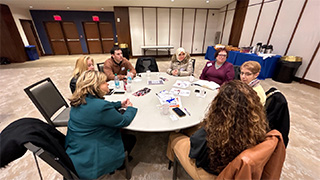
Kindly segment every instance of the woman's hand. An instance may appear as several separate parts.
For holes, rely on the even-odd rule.
[[[128,99],[125,100],[121,102],[121,107],[123,108],[127,108],[128,106],[132,106],[132,104],[130,100]]]
[[[177,70],[179,69],[176,69],[172,70],[171,74],[172,72],[172,75],[177,76],[179,71]]]

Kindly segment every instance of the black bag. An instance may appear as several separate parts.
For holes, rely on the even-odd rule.
[[[0,64],[3,65],[10,64],[11,63],[9,59],[5,57],[1,57]]]

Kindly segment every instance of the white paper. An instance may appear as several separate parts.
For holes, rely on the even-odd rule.
[[[177,80],[173,86],[176,87],[181,88],[185,88],[189,87],[191,83],[189,81],[185,81]]]
[[[190,90],[185,90],[176,88],[172,88],[170,91],[171,93],[175,95],[186,96],[190,96]]]
[[[202,87],[207,88],[213,90],[215,90],[220,87],[220,85],[212,81],[203,80],[199,80],[195,82],[192,84],[199,85]]]

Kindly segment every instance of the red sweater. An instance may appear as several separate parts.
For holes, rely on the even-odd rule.
[[[218,69],[215,68],[215,61],[208,61],[205,66],[200,77],[200,79],[204,80],[213,81],[220,85],[221,85],[226,82],[230,81],[234,79],[234,71],[233,66],[232,64],[228,62],[224,62],[222,66]]]

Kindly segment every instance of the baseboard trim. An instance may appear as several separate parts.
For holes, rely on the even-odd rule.
[[[304,84],[314,87],[320,89],[320,83],[314,82],[309,80],[303,79],[302,81],[302,78],[296,77],[295,76],[293,80],[298,82]]]

